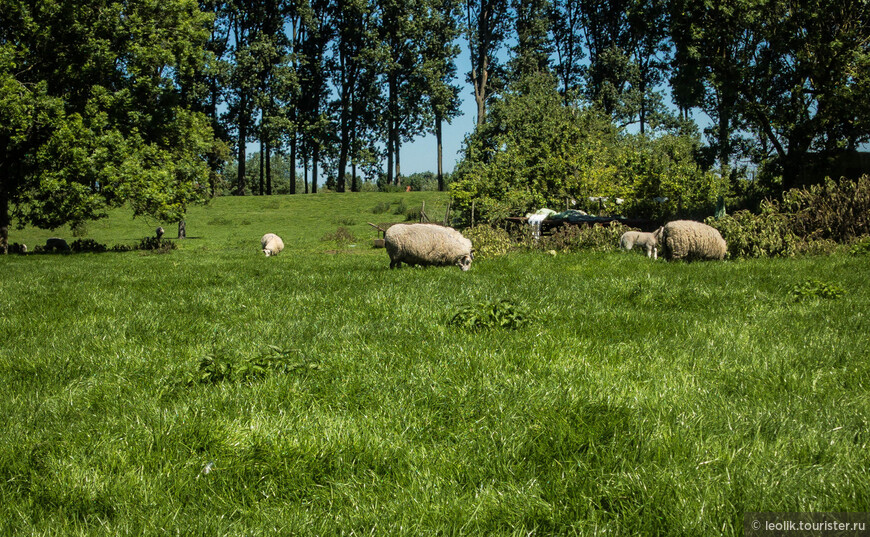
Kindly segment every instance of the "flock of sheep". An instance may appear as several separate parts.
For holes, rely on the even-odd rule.
[[[386,250],[390,258],[390,268],[399,268],[402,264],[426,266],[431,265],[442,266],[457,265],[465,272],[469,269],[473,258],[471,241],[453,228],[429,224],[395,224],[387,229],[384,239]],[[685,220],[671,221],[652,233],[631,231],[624,233],[620,240],[620,248],[630,250],[636,246],[644,248],[649,258],[657,259],[659,243],[665,259],[701,259],[720,260],[725,257],[727,250],[726,244],[718,230],[703,223]],[[279,254],[285,248],[282,239],[274,233],[267,233],[261,239],[262,252],[268,257]]]

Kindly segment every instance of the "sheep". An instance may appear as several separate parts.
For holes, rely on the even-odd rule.
[[[668,223],[656,232],[659,241],[662,245],[663,255],[666,259],[699,259],[720,260],[724,258],[727,252],[727,245],[718,230],[700,222],[684,220],[679,220]]]
[[[280,237],[273,233],[266,233],[261,239],[261,248],[266,257],[277,255],[284,249],[284,243]]]
[[[162,226],[156,228],[155,232],[158,243],[161,241],[163,236],[165,232],[164,228]]]
[[[65,252],[71,250],[66,240],[62,238],[53,237],[46,240],[45,249],[47,251],[61,251]]]
[[[649,233],[634,231],[628,231],[623,234],[620,239],[620,248],[628,251],[632,250],[634,246],[639,246],[644,248],[648,257],[657,260],[657,251],[658,239],[656,233]]]
[[[409,265],[458,265],[462,271],[467,271],[470,267],[472,260],[472,243],[459,232],[452,228],[429,224],[396,224],[387,229],[385,236],[385,247],[390,258],[390,269],[401,267],[403,262]]]

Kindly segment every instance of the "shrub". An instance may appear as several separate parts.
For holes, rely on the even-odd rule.
[[[381,201],[372,208],[371,211],[374,214],[382,214],[388,212],[390,207],[388,203]]]
[[[107,251],[107,246],[98,242],[93,239],[77,239],[70,244],[70,249],[74,252],[92,252],[99,253]]]
[[[463,235],[471,241],[474,249],[474,255],[476,258],[485,259],[497,257],[507,254],[512,248],[513,244],[509,234],[504,229],[483,225],[478,225],[464,231]]]
[[[452,316],[448,322],[448,326],[455,326],[473,331],[497,328],[516,329],[528,323],[529,319],[528,308],[513,303],[507,300],[498,300],[496,301],[488,301],[460,307]]]
[[[534,246],[544,250],[569,251],[587,250],[600,251],[612,251],[617,249],[621,235],[630,228],[618,222],[611,222],[605,225],[598,225],[562,226],[558,228],[549,236],[542,236]]]
[[[168,253],[172,250],[177,249],[177,244],[167,239],[159,239],[155,236],[149,236],[141,239],[137,245],[132,249],[151,251],[155,253]]]
[[[850,255],[855,256],[863,256],[870,255],[870,237],[865,237],[865,238],[853,244],[849,249]]]
[[[351,243],[356,241],[356,238],[350,230],[340,225],[334,233],[326,233],[320,240],[324,242],[335,242],[341,244]]]
[[[854,181],[843,179],[836,181],[828,178],[822,184],[814,185],[804,189],[793,189],[783,194],[782,211],[792,215],[792,226],[795,234],[808,239],[828,239],[842,243],[870,234],[870,175],[865,175]]]
[[[420,222],[422,218],[422,209],[418,207],[407,208],[404,212],[405,220],[407,221]]]
[[[729,253],[732,257],[751,258],[774,256],[792,256],[798,251],[799,239],[791,230],[791,222],[787,215],[778,212],[776,203],[762,202],[762,214],[753,214],[746,210],[737,211],[733,214],[717,219],[710,217],[704,222],[718,230],[727,244]]]

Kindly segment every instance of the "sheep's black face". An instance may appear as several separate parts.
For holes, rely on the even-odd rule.
[[[470,268],[472,260],[472,255],[466,255],[461,257],[460,257],[457,263],[462,271],[466,271]]]

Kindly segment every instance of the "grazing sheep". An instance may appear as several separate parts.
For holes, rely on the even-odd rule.
[[[53,237],[46,240],[45,251],[61,251],[65,252],[71,250],[66,240],[62,238]]]
[[[727,252],[727,245],[718,230],[701,222],[682,220],[669,222],[655,233],[662,245],[663,256],[667,259],[699,259],[720,260],[724,258]]]
[[[161,226],[162,227],[157,227],[155,231],[158,242],[161,241],[163,236],[165,232],[164,228]]]
[[[452,228],[428,224],[397,224],[390,227],[385,234],[385,247],[390,258],[390,269],[400,267],[402,262],[412,265],[457,265],[464,271],[469,270],[472,260],[472,243],[459,232]]]
[[[266,233],[261,239],[261,244],[263,252],[267,257],[277,255],[284,249],[284,243],[280,237],[273,233]]]
[[[657,260],[657,249],[658,241],[656,233],[649,233],[634,231],[628,231],[623,234],[620,239],[620,248],[628,251],[632,250],[635,246],[643,247],[646,252],[647,256]]]

